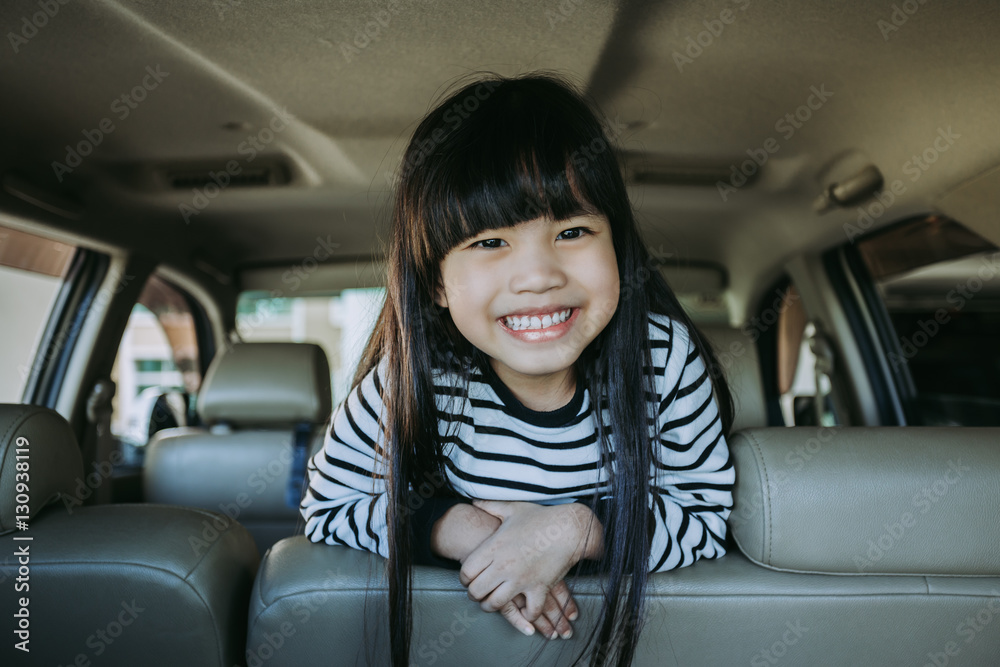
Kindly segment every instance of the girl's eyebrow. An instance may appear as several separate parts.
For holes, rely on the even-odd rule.
[[[569,212],[563,219],[566,220],[578,217],[586,216],[589,217],[598,217],[605,218],[604,214],[591,204],[585,202],[580,205]]]
[[[564,218],[557,220],[552,220],[551,223],[555,225],[559,225],[569,223],[581,218],[588,218],[606,222],[607,220],[606,216],[595,210],[589,210],[574,212]]]

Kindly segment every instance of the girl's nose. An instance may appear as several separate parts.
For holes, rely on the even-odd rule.
[[[513,292],[534,292],[539,293],[563,286],[567,281],[567,277],[556,251],[550,248],[536,247],[523,250],[511,265],[511,274],[509,280],[510,287]]]

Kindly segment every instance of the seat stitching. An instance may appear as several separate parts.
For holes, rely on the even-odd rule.
[[[223,541],[222,537],[227,534],[231,534],[235,531],[235,526],[239,525],[237,521],[233,521],[225,531],[220,533],[219,537],[208,549],[202,557],[191,569],[185,576],[184,580],[202,601],[211,616],[213,621],[213,625],[216,629],[216,638],[217,648],[221,656],[225,654],[225,642],[219,630],[219,619],[217,618],[214,610],[202,596],[200,591],[188,580],[200,566],[212,551]],[[202,511],[203,514],[208,514]]]
[[[771,564],[771,527],[772,523],[771,518],[771,510],[770,487],[766,465],[763,454],[758,441],[756,435],[752,433],[748,433],[749,438],[759,458],[761,469],[764,475],[764,498],[766,503],[765,526],[765,548],[764,555],[766,563]]]

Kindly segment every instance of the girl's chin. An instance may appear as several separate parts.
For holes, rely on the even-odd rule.
[[[562,359],[550,354],[538,355],[538,359],[522,358],[510,364],[502,360],[495,360],[494,367],[502,366],[503,370],[527,377],[536,377],[540,379],[565,372],[573,367],[577,359]]]

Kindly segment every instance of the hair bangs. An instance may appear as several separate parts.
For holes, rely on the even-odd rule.
[[[560,221],[582,214],[606,214],[595,203],[601,200],[598,188],[605,171],[618,168],[600,125],[594,122],[590,112],[553,83],[543,79],[512,86],[508,82],[494,86],[490,95],[439,141],[426,163],[420,215],[433,224],[429,226],[431,253],[438,261],[461,242],[491,230],[506,228],[542,217]],[[461,102],[473,94],[465,88],[440,106],[446,110],[441,119],[446,123],[447,111],[468,107]],[[523,89],[527,85],[539,85],[550,98],[546,104],[530,98]],[[586,150],[595,144],[603,148],[597,155]],[[431,133],[442,130],[440,123]]]

